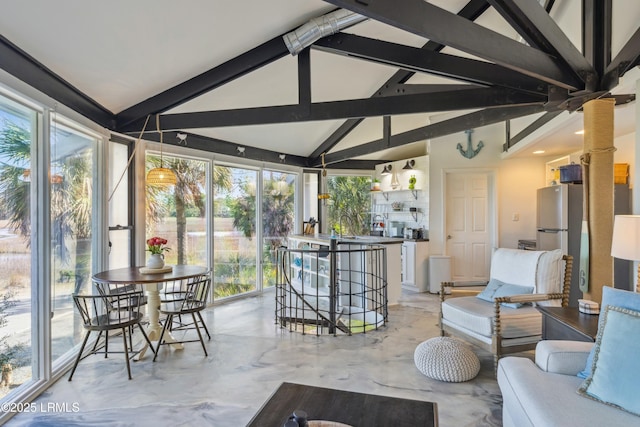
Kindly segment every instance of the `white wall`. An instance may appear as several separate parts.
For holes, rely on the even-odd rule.
[[[430,212],[430,254],[440,254],[444,253],[444,205],[445,201],[443,192],[445,171],[449,170],[488,171],[494,171],[496,178],[497,210],[497,239],[496,246],[516,248],[518,239],[535,239],[535,212],[536,190],[544,185],[546,158],[520,158],[503,160],[501,157],[504,140],[504,125],[494,125],[476,129],[472,135],[473,148],[477,147],[478,141],[483,141],[484,147],[476,157],[469,159],[462,156],[456,147],[460,142],[466,150],[467,134],[461,133],[431,140],[430,145]],[[518,214],[520,220],[512,221],[513,214]]]
[[[630,188],[634,188],[633,184],[635,167],[635,142],[636,136],[634,132],[615,139],[614,142],[616,149],[614,153],[614,163],[629,163],[629,180]]]
[[[444,250],[444,196],[443,192],[445,171],[452,170],[484,171],[489,170],[495,171],[497,196],[497,246],[515,248],[519,239],[536,239],[536,190],[545,185],[545,163],[555,159],[555,157],[502,158],[502,146],[504,139],[501,126],[495,125],[477,129],[473,134],[473,147],[477,146],[478,141],[482,140],[485,146],[479,154],[472,159],[465,159],[455,147],[460,141],[466,149],[466,134],[462,133],[432,140],[429,149],[430,211],[429,209],[430,247],[430,254],[442,254]],[[635,132],[615,139],[614,143],[617,149],[614,156],[615,163],[630,163],[630,183],[633,183],[635,164]],[[519,221],[513,221],[514,213],[518,215]]]

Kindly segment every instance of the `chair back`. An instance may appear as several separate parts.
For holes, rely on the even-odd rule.
[[[143,295],[142,285],[138,284],[103,283],[94,282],[94,284],[99,294],[105,298],[105,301],[108,301],[109,311],[134,309],[147,303],[146,299]],[[121,295],[128,295],[130,306],[124,306],[123,304],[127,302],[127,300],[117,298]],[[133,293],[139,293],[141,297],[134,297]]]
[[[208,272],[197,276],[186,279],[171,280],[164,283],[160,294],[163,301],[179,300],[184,299],[184,297],[187,293],[187,288],[190,283],[197,282],[204,279],[209,276]]]
[[[97,330],[102,329],[108,329],[112,327],[119,327],[138,322],[142,317],[140,310],[140,303],[142,300],[142,291],[135,291],[117,294],[73,295],[74,302],[82,318],[84,328]]]
[[[497,279],[503,282],[533,288],[533,293],[562,293],[565,265],[561,250],[539,251],[533,251],[505,248],[499,248],[492,255],[490,275],[492,279]]]
[[[207,300],[210,289],[211,279],[208,275],[204,275],[195,280],[186,284],[186,294],[181,306],[181,311],[203,310],[206,306]]]

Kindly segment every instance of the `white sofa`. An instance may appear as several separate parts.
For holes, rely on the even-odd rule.
[[[535,353],[535,363],[527,358],[510,356],[500,359],[498,367],[497,378],[503,399],[503,427],[527,427],[531,426],[542,427],[595,426],[601,427],[640,426],[640,417],[631,414],[580,395],[576,392],[584,380],[575,375],[585,368],[587,357],[593,344],[586,342],[548,340],[538,342]]]

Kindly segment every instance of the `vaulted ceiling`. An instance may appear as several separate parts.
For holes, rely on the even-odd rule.
[[[426,154],[426,140],[485,126],[499,126],[506,148],[520,142],[541,129],[577,113],[585,101],[600,97],[615,97],[619,105],[634,104],[635,85],[624,81],[625,74],[635,72],[640,55],[640,2],[633,0],[398,0],[249,0],[232,2],[220,0],[114,0],[107,2],[24,0],[3,0],[0,22],[0,68],[115,133],[137,136],[144,130],[146,139],[158,140],[156,114],[166,143],[179,144],[178,133],[186,134],[191,147],[235,156],[243,146],[245,158],[279,162],[282,153],[286,163],[317,168],[323,159],[334,167],[370,168],[376,163]],[[311,39],[311,47],[292,54],[284,38],[308,22],[338,10],[356,20],[335,33]],[[304,27],[317,32],[319,19]]]

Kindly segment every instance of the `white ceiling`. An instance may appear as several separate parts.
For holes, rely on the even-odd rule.
[[[112,112],[116,113],[217,66],[279,35],[295,29],[310,19],[336,9],[322,0],[181,0],[113,0],[107,1],[65,0],[2,0],[0,27],[2,35],[81,91]],[[287,56],[175,108],[169,112],[185,112],[260,106],[292,104],[297,102],[297,57]],[[316,102],[370,97],[398,69],[364,61],[312,50],[312,100]],[[193,129],[189,132],[246,145],[303,156],[308,156],[342,124],[342,120],[205,129]],[[526,140],[516,155],[528,155],[536,147],[549,150],[549,154],[562,154],[574,151],[572,131],[581,128],[581,113],[563,115]],[[636,30],[640,21],[640,2],[633,0],[615,0],[613,7],[614,21],[613,56]],[[376,21],[368,20],[344,31],[369,37],[417,47],[424,45],[428,40]],[[556,0],[551,15],[579,49],[581,44],[581,2],[577,0]],[[333,149],[339,150],[382,138],[382,118],[368,118]],[[446,112],[435,114],[415,114],[392,117],[392,134],[424,126]],[[426,144],[419,142],[365,156],[369,159],[396,160],[425,154]],[[475,22],[515,39],[520,36],[491,8]],[[616,114],[616,133],[635,131],[635,105],[619,109]],[[434,4],[455,13],[466,4],[466,0],[431,0]],[[433,83],[447,80],[426,74],[417,74],[407,83]],[[512,134],[532,122],[536,116],[512,122]],[[633,78],[625,78],[621,90],[635,92],[635,80],[639,77],[634,73]],[[446,47],[443,53],[471,56]],[[494,125],[500,135],[504,136],[503,125]],[[458,143],[461,134],[450,137]]]

